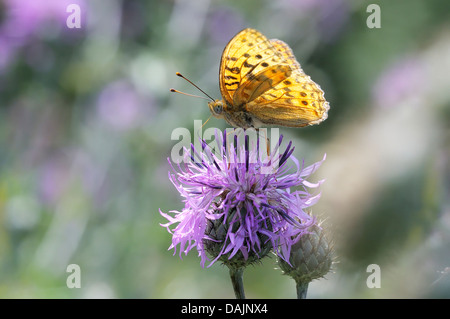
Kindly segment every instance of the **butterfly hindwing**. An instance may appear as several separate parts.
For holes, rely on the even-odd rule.
[[[291,48],[284,42],[280,40],[276,39],[271,39],[270,41],[273,46],[276,50],[282,57],[293,69],[297,69],[302,71],[300,65],[296,59]]]
[[[296,70],[293,70],[290,76],[246,105],[246,110],[255,117],[265,124],[280,124],[285,126],[300,127],[319,123],[327,118],[327,112],[329,108],[328,102],[324,99],[324,95],[322,90],[304,74],[302,74]]]
[[[310,77],[305,74],[289,46],[281,40],[273,39],[271,42],[275,49],[281,54],[283,59],[291,66],[292,70],[290,77],[285,79],[262,94],[251,103],[247,104],[246,110],[263,123],[266,124],[272,124],[281,123],[286,126],[300,127],[319,123],[327,118],[327,113],[329,106],[324,97],[324,93],[316,83],[312,81]]]

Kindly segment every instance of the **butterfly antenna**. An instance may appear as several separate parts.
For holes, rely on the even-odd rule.
[[[198,86],[178,72],[176,72],[176,75],[182,78],[188,82],[195,87],[206,96],[213,101],[215,100],[209,95],[201,89]],[[178,90],[171,89],[172,92],[176,92],[180,93],[182,92],[176,91]],[[188,95],[190,94],[185,94]]]
[[[170,91],[176,93],[182,94],[188,96],[199,98],[207,100],[209,100],[208,98],[201,96],[190,94],[183,92],[180,91],[173,88],[171,88]]]
[[[270,156],[270,141],[267,136],[266,134],[266,130],[262,130],[264,137],[266,141],[267,152],[267,156]],[[260,134],[260,131],[258,127],[256,130],[258,135]]]

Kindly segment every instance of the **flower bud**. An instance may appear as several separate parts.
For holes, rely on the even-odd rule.
[[[332,262],[332,249],[330,241],[326,238],[324,230],[320,226],[314,225],[309,228],[309,233],[304,234],[300,237],[299,241],[292,246],[289,260],[290,264],[281,258],[278,258],[279,265],[285,274],[291,276],[298,284],[300,283],[306,285],[313,280],[325,276],[330,270]]]

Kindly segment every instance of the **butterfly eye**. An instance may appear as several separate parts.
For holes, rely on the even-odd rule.
[[[214,112],[217,114],[221,114],[223,109],[222,106],[223,105],[218,104],[214,106]]]

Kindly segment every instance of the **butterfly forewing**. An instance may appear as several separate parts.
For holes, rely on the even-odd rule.
[[[223,52],[220,70],[220,88],[222,96],[230,105],[235,106],[237,102],[244,102],[250,98],[234,96],[237,94],[248,93],[248,90],[238,89],[243,86],[250,86],[256,88],[259,86],[250,84],[250,82],[259,82],[269,78],[267,73],[260,73],[271,67],[278,65],[283,62],[281,55],[273,46],[269,39],[256,30],[250,29],[245,29],[239,33],[228,43]],[[286,73],[288,66],[283,68],[277,67],[273,75],[269,75],[273,78],[278,78],[281,73]],[[259,93],[263,92],[260,87]],[[256,97],[252,92],[253,99]],[[275,84],[280,83],[278,80]]]
[[[252,101],[284,80],[288,78],[291,74],[292,70],[290,66],[286,64],[278,64],[266,68],[256,74],[251,74],[248,80],[241,84],[236,91],[233,98],[233,105],[241,105],[246,104]]]

